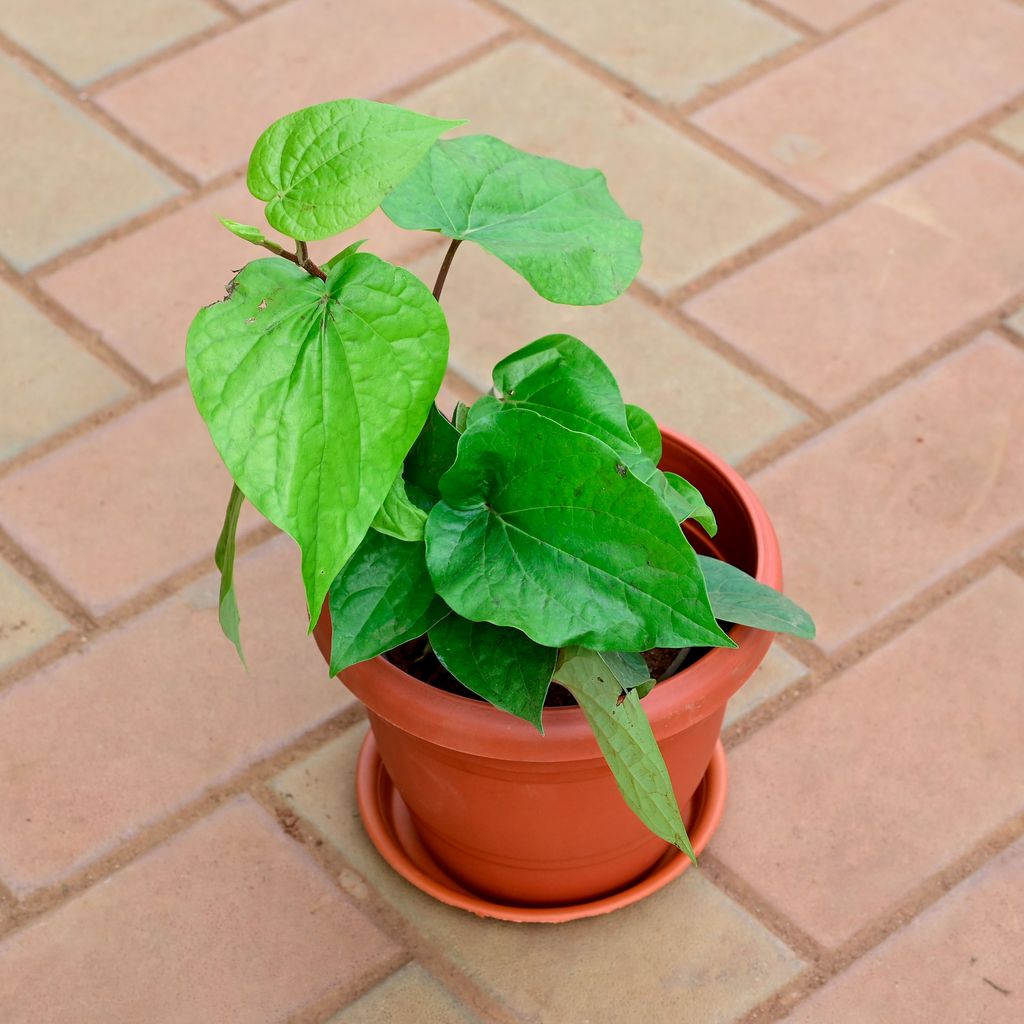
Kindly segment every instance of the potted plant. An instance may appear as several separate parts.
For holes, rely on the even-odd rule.
[[[717,742],[727,698],[752,674],[777,631],[813,637],[811,619],[783,595],[777,543],[766,514],[746,483],[705,448],[660,428],[643,409],[624,403],[612,373],[583,341],[560,333],[533,340],[496,364],[493,392],[446,418],[434,404],[448,362],[449,331],[438,299],[460,243],[474,241],[522,276],[546,300],[579,305],[609,302],[625,291],[640,267],[641,229],[610,196],[602,173],[528,154],[487,135],[439,138],[461,122],[439,120],[384,104],[348,98],[300,110],[271,124],[252,149],[247,179],[271,226],[294,241],[286,248],[255,227],[222,221],[236,236],[272,252],[238,271],[224,300],[199,311],[187,336],[187,366],[193,396],[234,482],[218,547],[221,625],[242,654],[233,569],[236,524],[245,498],[299,544],[310,626],[330,667],[367,706],[372,729],[359,764],[359,803],[372,840],[394,866],[419,886],[458,906],[513,919],[558,920],[602,912],[663,885],[695,856],[686,821],[704,845],[721,812],[725,767]],[[306,246],[356,225],[379,206],[399,227],[436,232],[450,240],[433,287],[353,244],[316,266]]]

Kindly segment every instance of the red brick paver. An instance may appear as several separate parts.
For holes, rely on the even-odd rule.
[[[712,845],[716,855],[819,941],[836,946],[961,855],[1024,808],[1019,782],[1024,775],[1024,695],[1020,674],[1024,642],[1016,627],[1024,600],[1024,580],[1000,568],[805,700],[733,752],[734,782],[728,815]]]
[[[401,956],[399,949],[339,893],[333,882],[246,797],[218,812],[31,927],[0,944],[0,992],[4,993],[4,1024],[74,1024],[108,1022],[255,1024],[281,1020],[328,995],[341,996],[393,967]]]
[[[353,700],[336,680],[331,680],[313,644],[305,639],[305,613],[293,544],[283,538],[240,560],[237,573],[243,639],[252,670],[247,673],[220,634],[217,619],[217,580],[207,575],[170,601],[0,695],[0,745],[7,770],[0,775],[0,881],[19,892],[52,884],[161,819],[340,710]]]
[[[101,94],[103,106],[199,179],[205,180],[243,164],[261,130],[273,119],[300,107],[346,95],[374,97],[412,82],[416,77],[494,37],[502,23],[465,0],[383,0],[354,6],[326,0],[298,0],[267,12],[229,34],[218,36],[172,61],[160,64]]]
[[[1017,57],[1024,46],[1024,11],[1006,0],[905,0],[893,8],[697,114],[696,123],[821,201],[859,188],[924,147],[1009,100],[1024,87],[1024,68]]]
[[[1023,0],[597,0],[590,4],[528,0],[138,0],[132,3],[12,0],[0,9],[0,124],[10,152],[0,167],[0,946],[0,1020],[5,1024],[247,1024],[695,1022],[702,1024],[1007,1024],[1024,1019],[1020,970],[1024,537],[1024,30]],[[703,866],[629,911],[563,928],[525,928],[477,919],[431,901],[382,864],[355,813],[352,777],[362,711],[326,670],[306,632],[295,546],[245,511],[237,579],[249,673],[218,631],[212,555],[229,481],[187,393],[183,341],[190,320],[256,252],[217,225],[215,215],[265,225],[244,184],[245,160],[260,130],[285,111],[345,95],[390,100],[606,173],[614,196],[644,225],[644,265],[630,294],[603,308],[552,307],[498,261],[463,245],[442,298],[452,333],[452,365],[439,401],[446,409],[487,389],[494,361],[541,334],[567,330],[593,345],[615,371],[627,397],[736,462],[761,494],[780,532],[788,591],[816,616],[817,641],[782,640],[726,713],[731,796]],[[319,260],[354,238],[432,282],[442,254],[436,235],[400,233],[379,213],[341,239],[311,246]]]
[[[934,1024],[938,1021],[976,1021],[988,1024],[1017,1024],[1024,1015],[1024,960],[1019,953],[1024,946],[1024,841],[1019,841],[982,870],[956,888],[941,901],[785,1019],[790,1024],[858,1024],[863,1021],[898,1021],[902,1024]]]

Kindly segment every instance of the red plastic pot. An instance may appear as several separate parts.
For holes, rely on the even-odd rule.
[[[408,808],[422,843],[451,877],[488,900],[528,906],[563,905],[593,900],[629,886],[665,856],[666,844],[648,831],[625,805],[580,709],[574,707],[546,709],[543,736],[528,724],[485,703],[436,690],[379,657],[346,669],[341,680],[365,704],[383,765]],[[688,668],[657,685],[643,702],[670,772],[680,806],[685,806],[696,790],[711,760],[728,700],[751,675],[768,651],[773,635],[739,625],[731,630],[737,649],[713,649]],[[662,468],[678,473],[698,487],[716,515],[720,529],[713,541],[687,523],[687,534],[697,549],[728,561],[773,587],[782,587],[781,562],[776,536],[766,513],[750,487],[728,465],[700,445],[665,429]],[[322,614],[314,632],[325,659],[330,650],[330,619]]]

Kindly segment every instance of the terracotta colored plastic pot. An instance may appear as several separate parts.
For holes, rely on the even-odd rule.
[[[504,903],[530,905],[565,904],[593,900],[627,886],[650,869],[666,853],[666,844],[648,831],[625,805],[581,711],[575,707],[546,709],[543,737],[532,726],[483,702],[445,693],[408,675],[381,657],[346,669],[341,680],[366,705],[381,760],[409,810],[422,842],[451,876],[481,895]],[[712,757],[728,698],[749,678],[768,650],[773,635],[739,625],[731,630],[737,649],[714,649],[685,670],[656,686],[643,702],[673,780],[680,806],[685,806],[697,788]],[[753,491],[727,464],[699,445],[665,429],[662,468],[678,473],[698,487],[717,516],[719,532],[711,542],[699,527],[686,530],[695,548],[730,561],[770,586],[781,587],[781,563],[775,531]],[[330,648],[330,616],[322,615],[314,634],[325,658]]]

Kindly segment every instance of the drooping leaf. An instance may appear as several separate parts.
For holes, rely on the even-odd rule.
[[[445,668],[465,686],[495,706],[529,722],[542,732],[542,712],[558,651],[536,644],[520,631],[483,622],[474,622],[452,613],[429,630],[429,639],[434,652]]]
[[[441,133],[465,122],[440,120],[390,105],[359,99],[342,99],[311,106],[282,117],[263,132],[251,153],[246,181],[251,194],[267,203],[266,217],[271,226],[297,240],[319,240],[341,232],[367,218],[389,192],[415,168]]]
[[[407,494],[401,473],[396,479],[372,522],[373,529],[400,540],[411,541],[419,541],[423,539],[426,512],[411,501]]]
[[[669,472],[663,474],[667,484],[674,494],[669,502],[670,506],[680,522],[692,518],[701,525],[709,537],[714,537],[717,532],[717,524],[714,514],[697,488],[677,474]]]
[[[814,623],[809,614],[789,598],[774,589],[759,582],[741,570],[726,562],[706,556],[698,556],[701,569],[706,579],[709,597],[716,616],[721,621],[745,625],[773,632],[790,634],[806,639],[814,639],[816,632]]]
[[[551,159],[528,154],[490,136],[477,135],[436,142],[420,165],[382,204],[383,211],[400,227],[437,231],[449,238],[474,241],[522,275],[540,295],[555,302],[577,305],[606,303],[626,290],[640,267],[641,224],[628,218],[609,193],[603,173],[596,170],[583,169]]]
[[[236,277],[229,299],[199,311],[189,330],[186,355],[189,377],[196,404],[228,469],[253,505],[267,518],[299,542],[310,620],[316,620],[329,585],[369,528],[424,421],[441,382],[447,358],[448,336],[444,315],[426,287],[416,277],[369,254],[355,253],[332,268],[325,283],[284,260],[272,258],[251,263]]]
[[[659,464],[662,454],[662,439],[660,430],[653,416],[639,406],[628,404],[625,407],[628,426],[631,434],[648,460],[655,465]]]
[[[222,225],[233,234],[241,239],[249,242],[253,244],[262,246],[266,241],[265,237],[260,229],[254,226],[248,225],[226,218],[220,217],[219,220]]]
[[[471,424],[460,440],[456,462],[441,480],[442,499],[430,512],[425,533],[428,565],[438,593],[463,617],[519,628],[536,642],[553,648],[579,643],[599,650],[643,650],[656,646],[733,646],[714,621],[695,554],[664,503],[631,474],[611,449],[588,435],[574,432],[530,410],[513,408]]]
[[[455,428],[434,404],[431,408],[421,431],[405,459],[404,472],[407,494],[423,511],[429,511],[440,497],[439,480],[455,461],[459,435]]]
[[[223,526],[215,550],[215,564],[221,575],[219,591],[219,623],[225,635],[234,645],[240,658],[245,666],[245,659],[240,638],[240,618],[233,581],[237,525],[244,496],[237,485],[233,484],[226,511]]]
[[[627,804],[652,832],[682,850],[695,862],[695,856],[682,819],[669,774],[636,690],[616,675],[616,665],[595,652],[573,646],[561,653],[554,677],[572,693],[587,719]]]
[[[331,585],[328,598],[332,627],[330,670],[332,676],[353,664],[369,659],[424,634],[450,611],[436,595],[426,567],[423,542],[406,542],[371,530]]]

